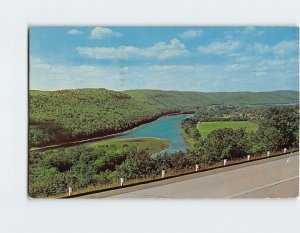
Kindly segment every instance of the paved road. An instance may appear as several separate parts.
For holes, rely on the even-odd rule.
[[[207,172],[194,174],[176,178],[128,188],[102,193],[88,195],[82,198],[101,198],[105,197],[114,198],[199,198],[272,198],[297,197],[299,190],[299,154],[298,153],[289,154],[282,156],[229,167]]]

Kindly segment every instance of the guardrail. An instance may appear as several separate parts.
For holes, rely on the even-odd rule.
[[[99,193],[131,187],[143,184],[152,183],[158,181],[165,180],[182,176],[214,170],[221,168],[228,167],[241,164],[267,159],[299,151],[299,148],[285,148],[280,151],[268,151],[262,154],[246,155],[245,157],[232,160],[225,159],[222,161],[209,166],[210,165],[204,165],[200,166],[199,164],[195,164],[194,166],[183,169],[171,170],[167,171],[162,169],[160,176],[149,176],[143,179],[138,179],[130,180],[126,181],[124,178],[120,178],[120,183],[110,183],[111,187],[106,187],[101,188],[101,186],[94,186],[96,190],[86,191],[84,189],[80,189],[73,191],[72,187],[69,187],[68,193],[62,194],[57,198],[70,198],[82,196],[92,194]]]

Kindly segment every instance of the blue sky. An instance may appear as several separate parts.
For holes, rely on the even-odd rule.
[[[30,89],[49,90],[84,88],[106,88],[116,90],[139,89],[155,89],[211,92],[224,91],[260,91],[283,90],[299,90],[298,71],[298,62],[299,52],[297,27],[30,27]]]

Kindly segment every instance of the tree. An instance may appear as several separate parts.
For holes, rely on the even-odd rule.
[[[201,157],[203,162],[210,164],[217,162],[224,159],[230,159],[245,156],[247,149],[247,142],[246,133],[244,128],[236,130],[229,128],[225,128],[223,129],[218,129],[211,132],[207,137],[207,138],[195,144],[194,149],[196,154]]]
[[[297,108],[293,107],[274,107],[266,111],[263,119],[260,123],[258,133],[259,138],[263,141],[264,145],[266,146],[265,150],[279,149],[283,149],[281,148],[288,147],[298,145],[299,118]]]

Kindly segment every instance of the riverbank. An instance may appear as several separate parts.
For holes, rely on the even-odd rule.
[[[187,132],[186,134],[182,128],[181,135],[184,141],[187,145],[189,145],[190,148],[194,148],[193,147],[195,143],[187,134]]]
[[[102,141],[89,144],[88,146],[92,147],[105,146],[112,146],[121,147],[134,145],[139,150],[143,150],[147,151],[148,154],[153,154],[168,149],[170,146],[170,142],[167,140],[162,139],[158,138],[149,137],[145,138],[133,138],[119,139],[115,139],[107,141]]]
[[[155,118],[154,117],[152,121],[147,121],[134,127],[116,133],[103,136],[94,137],[81,140],[66,142],[64,142],[57,144],[46,146],[29,148],[29,151],[38,151],[42,150],[53,149],[78,145],[88,143],[99,141],[102,141],[120,136],[121,136],[130,132],[131,131],[147,125],[147,124],[152,123],[160,119],[161,118],[169,116],[186,115],[194,114],[195,113],[190,111],[188,112],[180,112],[168,113]]]

